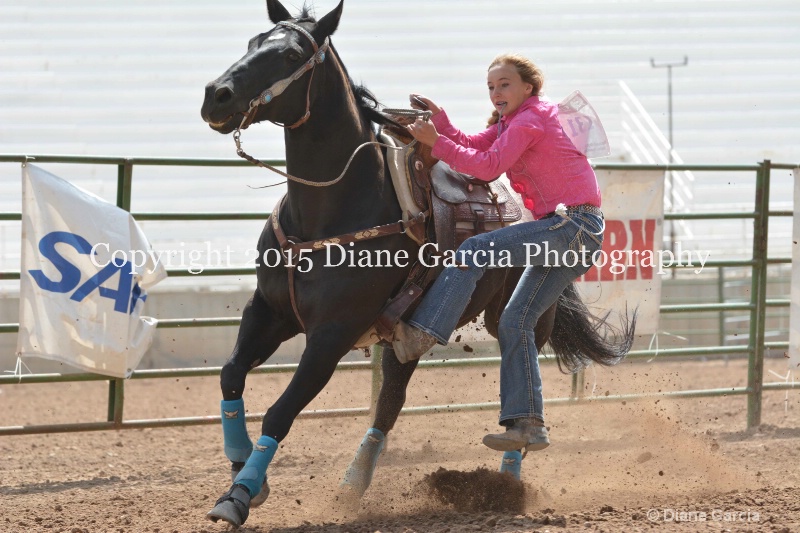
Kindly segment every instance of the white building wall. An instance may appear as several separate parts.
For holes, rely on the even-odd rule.
[[[676,147],[687,160],[750,162],[764,158],[799,159],[800,149],[791,137],[800,122],[800,109],[795,99],[800,92],[800,4],[792,0],[739,1],[735,0],[505,1],[403,1],[348,0],[334,43],[355,80],[365,82],[388,106],[404,105],[409,91],[422,91],[442,102],[465,129],[481,128],[487,108],[483,77],[487,63],[500,51],[519,51],[533,58],[546,71],[548,96],[558,100],[577,87],[591,97],[609,97],[608,87],[623,78],[666,130],[666,71],[652,69],[649,60],[677,60],[689,55],[689,67],[674,69]],[[198,120],[204,85],[243,54],[248,38],[269,27],[263,1],[227,3],[185,0],[129,2],[114,0],[39,1],[6,0],[0,8],[0,144],[3,152],[50,152],[80,154],[191,156],[231,156],[231,145]],[[255,137],[267,155],[281,155],[282,138],[277,128],[266,126]],[[316,1],[318,15],[334,8],[335,0]]]

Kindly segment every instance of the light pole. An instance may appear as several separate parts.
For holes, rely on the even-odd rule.
[[[652,68],[666,68],[668,81],[668,141],[669,145],[668,160],[669,164],[673,162],[673,121],[672,88],[672,67],[688,66],[688,56],[685,55],[682,62],[671,62],[667,61],[663,62],[656,62],[654,58],[650,59]],[[668,179],[667,184],[669,191],[670,208],[674,211],[674,181],[672,171],[667,172]],[[671,252],[675,252],[675,221],[670,221],[670,244]],[[676,270],[672,269],[672,277],[675,277]]]
[[[675,67],[688,66],[688,56],[684,56],[683,62],[656,62],[654,58],[650,58],[652,68],[667,68],[668,80],[668,128],[669,154],[669,163],[673,162],[672,152],[673,148],[673,117],[672,94],[672,68]]]

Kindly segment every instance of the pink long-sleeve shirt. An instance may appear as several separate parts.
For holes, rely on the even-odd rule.
[[[489,182],[505,172],[513,187],[522,197],[525,205],[537,219],[554,211],[560,202],[568,206],[586,204],[601,207],[601,195],[595,174],[585,155],[578,150],[564,132],[559,122],[557,104],[539,100],[539,96],[532,96],[513,112],[501,118],[500,122],[475,135],[467,135],[453,126],[443,109],[431,119],[440,135],[432,150],[433,157],[442,160],[456,170]]]

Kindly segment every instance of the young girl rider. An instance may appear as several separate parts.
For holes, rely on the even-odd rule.
[[[432,155],[459,171],[489,182],[505,173],[535,219],[469,238],[460,247],[456,256],[463,264],[447,267],[438,278],[408,322],[399,324],[393,346],[400,361],[416,360],[436,343],[445,345],[469,301],[477,282],[491,265],[485,259],[506,250],[514,266],[524,266],[525,270],[500,318],[498,333],[501,352],[500,388],[501,408],[499,421],[506,432],[485,435],[482,442],[489,448],[500,451],[545,449],[550,443],[544,423],[542,383],[533,328],[541,315],[554,303],[565,288],[589,269],[592,255],[601,248],[604,228],[600,192],[595,174],[585,155],[576,148],[559,125],[557,104],[539,100],[544,76],[530,60],[518,55],[500,55],[490,64],[487,76],[489,96],[495,109],[488,128],[476,135],[466,135],[451,124],[446,112],[429,99],[416,95],[434,114],[429,122],[419,120],[407,127],[414,138],[432,148]]]

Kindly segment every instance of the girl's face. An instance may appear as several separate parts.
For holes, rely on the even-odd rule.
[[[530,83],[524,82],[514,66],[503,64],[499,64],[490,68],[487,75],[487,83],[489,91],[490,99],[495,108],[503,116],[508,115],[516,110],[526,99],[532,95],[533,87]]]

